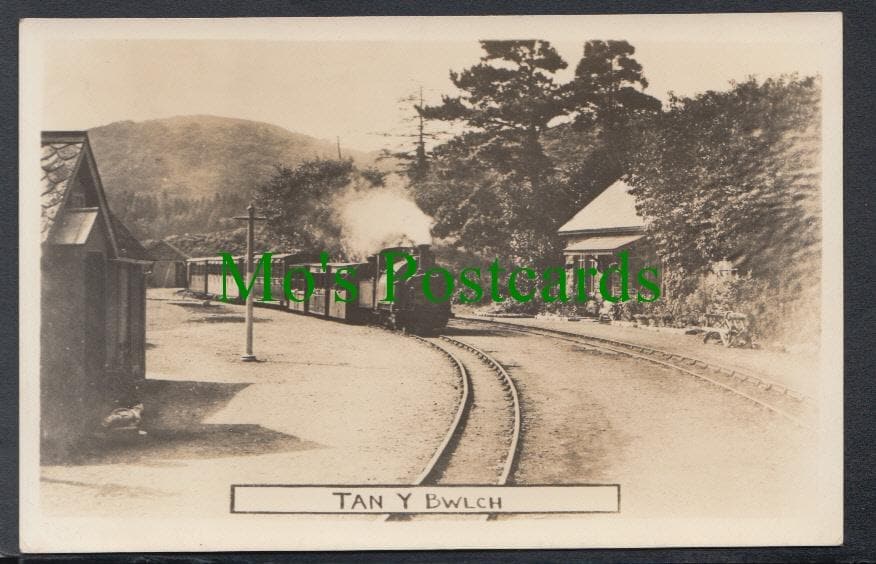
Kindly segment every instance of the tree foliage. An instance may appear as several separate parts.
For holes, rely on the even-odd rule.
[[[480,41],[484,53],[479,63],[460,72],[450,72],[450,80],[462,94],[443,97],[442,105],[423,108],[423,115],[430,119],[462,122],[465,131],[433,151],[429,173],[413,183],[420,205],[436,218],[436,235],[456,239],[470,249],[482,249],[485,254],[535,263],[555,262],[558,248],[557,228],[605,186],[591,186],[594,178],[608,183],[622,173],[614,152],[593,150],[595,146],[606,146],[602,133],[629,123],[637,113],[659,106],[659,102],[634,90],[647,84],[627,42],[587,42],[576,79],[563,84],[555,74],[568,66],[548,41],[531,40],[523,41]],[[608,120],[603,116],[623,114],[629,118]],[[578,119],[574,130],[568,122]]]
[[[819,189],[820,124],[819,89],[815,78],[772,78],[760,83],[753,78],[726,92],[708,92],[693,98],[673,98],[669,111],[642,128],[638,149],[629,161],[629,170],[641,211],[649,220],[649,227],[663,257],[690,269],[707,268],[711,262],[729,258],[744,269],[776,275],[799,257],[797,251],[812,248],[820,239]]]
[[[342,248],[341,242],[342,226],[333,204],[337,196],[351,184],[378,185],[382,182],[382,174],[373,170],[359,171],[350,160],[333,160],[318,159],[304,162],[294,168],[278,166],[274,175],[257,188],[254,202],[258,212],[267,218],[265,230],[268,238],[279,248],[313,250],[325,250],[332,254],[340,255]]]
[[[430,119],[461,120],[476,128],[495,133],[512,132],[525,135],[542,132],[553,118],[564,112],[558,101],[560,87],[555,81],[553,74],[567,65],[548,41],[480,41],[485,52],[480,63],[460,72],[450,71],[451,82],[464,93],[456,97],[444,96],[442,106],[424,108],[425,115]]]
[[[774,292],[772,302],[789,301],[817,292],[821,233],[820,196],[820,87],[818,79],[792,76],[757,81],[754,77],[723,92],[710,91],[692,98],[672,98],[669,110],[640,128],[638,147],[627,163],[640,213],[647,218],[649,232],[674,279],[677,299],[694,290],[690,286],[696,275],[707,271],[711,263],[727,259]]]
[[[615,130],[629,123],[634,117],[658,112],[661,108],[660,101],[642,91],[649,86],[641,65],[633,57],[635,50],[627,41],[593,40],[585,43],[583,56],[576,67],[574,80],[567,85],[569,108],[576,113],[576,121],[582,125],[598,124],[608,130]]]
[[[444,96],[442,105],[423,108],[422,113],[427,119],[461,121],[471,129],[487,132],[477,139],[484,144],[483,156],[490,159],[492,163],[524,173],[530,181],[537,180],[550,166],[540,145],[540,137],[553,119],[564,114],[562,87],[555,79],[554,73],[568,66],[548,41],[528,40],[524,41],[480,41],[481,46],[485,52],[480,63],[460,72],[450,71],[451,82],[463,93],[459,96]]]
[[[177,191],[162,190],[154,192],[140,191],[118,190],[108,195],[111,208],[119,214],[119,219],[140,239],[159,239],[172,235],[180,235],[186,233],[201,233],[236,228],[235,222],[231,218],[246,209],[247,197],[242,194],[217,192],[210,196],[194,197],[179,195]]]

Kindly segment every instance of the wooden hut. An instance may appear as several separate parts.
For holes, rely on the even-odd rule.
[[[41,227],[42,250],[41,263],[41,431],[44,446],[55,445],[71,446],[80,437],[99,428],[101,420],[112,408],[135,401],[137,383],[145,377],[145,269],[151,262],[151,256],[111,212],[107,204],[94,156],[86,132],[42,132]]]
[[[186,263],[188,256],[169,242],[160,240],[143,243],[145,248],[154,261],[146,279],[148,287],[182,288],[186,286],[187,278]]]

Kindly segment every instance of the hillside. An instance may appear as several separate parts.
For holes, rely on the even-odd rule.
[[[113,210],[140,238],[159,238],[188,231],[201,232],[224,227],[222,219],[248,201],[256,186],[271,176],[276,165],[294,166],[305,160],[316,158],[337,158],[337,148],[334,142],[295,133],[275,125],[239,119],[200,115],[175,117],[138,122],[128,121],[116,122],[89,130],[89,136],[99,165],[101,177]],[[389,169],[393,164],[376,160],[377,152],[367,153],[342,147],[343,158],[352,158],[358,165]]]

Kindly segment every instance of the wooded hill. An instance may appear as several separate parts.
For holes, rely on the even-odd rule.
[[[334,141],[319,139],[290,131],[276,125],[239,119],[203,115],[175,117],[138,122],[128,121],[116,122],[89,130],[89,137],[99,164],[101,177],[113,210],[139,238],[163,238],[173,234],[210,232],[228,227],[227,217],[241,213],[257,186],[271,177],[278,165],[291,167],[315,158],[337,158],[337,147]],[[360,167],[392,168],[392,162],[376,160],[378,154],[347,149],[342,146],[343,158],[351,158]]]

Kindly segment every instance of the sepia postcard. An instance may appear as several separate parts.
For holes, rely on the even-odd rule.
[[[20,26],[20,245],[21,549],[27,553],[72,552],[765,546],[839,545],[843,542],[842,18],[839,12],[659,15],[188,19],[24,19]]]

